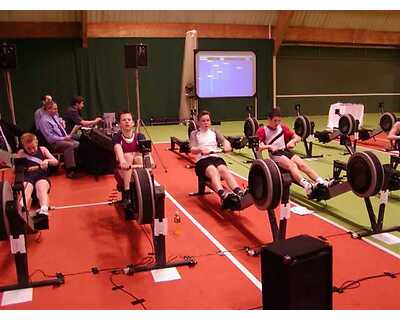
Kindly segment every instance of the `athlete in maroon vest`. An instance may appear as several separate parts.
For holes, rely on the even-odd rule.
[[[145,140],[145,136],[140,133],[135,133],[133,117],[131,113],[127,111],[123,111],[119,113],[119,123],[121,132],[113,136],[114,151],[117,159],[117,164],[116,173],[123,182],[123,201],[129,201],[129,185],[131,180],[132,170],[135,167],[142,167],[142,156],[139,151],[138,140]],[[153,160],[151,165],[154,165]],[[117,181],[119,183],[118,178]]]

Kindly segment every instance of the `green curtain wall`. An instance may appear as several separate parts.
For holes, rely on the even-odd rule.
[[[72,95],[78,93],[77,76],[74,54],[80,43],[78,40],[36,40],[24,40],[6,41],[9,43],[15,43],[17,46],[17,69],[10,71],[12,82],[13,93],[17,124],[24,129],[30,129],[33,123],[33,111],[40,106],[40,99],[43,94],[50,93],[62,107],[68,104]],[[11,120],[3,75],[0,76],[0,111],[5,119]]]
[[[148,45],[149,65],[139,71],[140,102],[142,119],[157,118],[178,118],[182,67],[184,48],[184,38],[163,39],[151,38],[115,38],[111,39],[89,39],[88,49],[82,49],[80,39],[33,39],[3,40],[17,45],[18,68],[11,71],[15,107],[18,126],[28,130],[33,124],[33,113],[40,103],[40,97],[45,93],[50,93],[58,103],[61,115],[69,104],[72,96],[78,94],[86,98],[86,106],[83,117],[92,118],[105,112],[116,111],[128,108],[136,113],[136,86],[134,69],[124,69],[124,44],[144,43]],[[260,114],[265,115],[270,105],[272,83],[270,71],[272,46],[267,40],[200,39],[199,47],[203,49],[240,50],[253,50],[257,53],[258,85],[258,99]],[[253,101],[248,99],[207,99],[210,101],[200,101],[213,113],[216,120],[236,120],[243,119],[245,112],[245,106]],[[3,77],[0,81],[0,108],[4,118],[10,119]]]
[[[316,94],[389,93],[400,93],[400,50],[390,49],[358,48],[340,48],[285,46],[280,49],[277,61],[277,95],[296,94]],[[286,115],[294,115],[294,104],[300,103],[305,114],[321,115],[328,114],[329,106],[337,102],[360,103],[364,104],[365,112],[378,112],[378,102],[384,102],[385,110],[390,111],[400,111],[400,96],[357,96],[355,97],[326,97],[278,98],[277,103]]]
[[[177,118],[179,113],[180,86],[184,48],[184,38],[112,38],[108,39],[90,39],[88,49],[82,49],[80,39],[36,39],[0,40],[17,44],[18,69],[11,71],[15,107],[18,125],[28,130],[33,124],[33,113],[40,103],[40,97],[45,93],[50,93],[58,103],[62,113],[69,104],[72,96],[76,94],[82,95],[87,99],[83,117],[90,118],[108,111],[116,111],[129,108],[136,113],[136,98],[134,69],[124,69],[124,44],[144,43],[148,45],[148,67],[140,69],[140,100],[143,119],[156,118]],[[361,49],[306,47],[282,47],[277,60],[277,84],[278,94],[400,92],[400,51],[392,49]],[[199,49],[236,50],[253,50],[257,56],[257,89],[259,118],[265,118],[272,105],[272,59],[273,43],[267,40],[227,39],[201,39],[199,41]],[[310,98],[278,98],[278,104],[286,114],[294,114],[293,106],[297,103],[301,104],[304,112],[310,114],[326,114],[330,104],[340,101],[344,102],[363,103],[368,112],[376,111],[378,102],[384,101],[386,110],[400,111],[399,96],[387,96],[385,97],[360,97],[348,98],[332,97]],[[249,104],[254,104],[254,100],[250,98],[231,99],[200,99],[199,106],[212,112],[215,120],[242,120],[246,114],[245,107]],[[0,79],[0,108],[3,118],[10,119],[3,75]]]

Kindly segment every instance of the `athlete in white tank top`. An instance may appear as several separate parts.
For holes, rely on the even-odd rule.
[[[220,144],[224,152],[230,152],[232,149],[229,141],[223,137],[223,135],[216,130],[211,128],[211,121],[209,112],[202,111],[198,118],[198,123],[199,129],[191,133],[190,142],[191,152],[196,155],[197,159],[196,166],[196,172],[201,171],[211,182],[211,187],[221,198],[223,202],[228,199],[240,196],[244,193],[239,186],[235,178],[222,160],[218,160],[219,156],[220,155],[212,153],[217,151]],[[226,192],[221,183],[221,178],[225,180],[229,187],[234,192]]]

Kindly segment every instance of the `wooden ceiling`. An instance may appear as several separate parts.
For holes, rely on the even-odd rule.
[[[61,10],[45,11],[0,11],[0,38],[63,38],[80,37],[86,47],[88,38],[113,37],[184,37],[187,30],[197,29],[199,37],[264,39],[274,37],[278,50],[280,44],[315,44],[363,46],[384,46],[396,47],[400,46],[400,11],[295,11],[242,10],[232,11],[219,10],[211,11],[179,10],[163,11],[158,10],[140,11],[102,10],[80,11],[66,11]]]

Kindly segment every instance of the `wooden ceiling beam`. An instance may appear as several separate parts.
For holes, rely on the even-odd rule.
[[[10,39],[19,38],[79,38],[81,34],[81,24],[78,22],[0,22],[0,38],[12,38]]]
[[[192,30],[194,29],[198,31],[198,37],[203,38],[227,38],[250,39],[268,39],[268,26],[252,25],[226,24],[206,24],[184,23],[140,23],[136,24],[130,23],[88,23],[88,38],[94,38],[117,37],[150,37],[173,38],[184,38],[188,30]]]
[[[345,29],[334,29],[302,27],[289,27],[285,36],[285,42],[294,43],[332,44],[361,45],[393,46],[400,46],[400,32],[371,31],[369,30]]]
[[[268,39],[268,26],[253,25],[219,24],[170,23],[166,24],[154,23],[131,24],[123,23],[87,23],[87,13],[82,14],[82,22],[0,22],[0,38],[6,39],[27,38],[71,38],[82,39],[82,46],[85,47],[89,38],[124,37],[149,37],[172,38],[184,38],[188,30],[197,29],[199,38],[225,38],[248,39]],[[285,34],[279,32],[278,27],[272,29],[272,33],[279,42],[277,35],[280,35],[281,43],[299,43],[337,45],[362,45],[385,46],[400,46],[400,32],[393,32],[347,29],[334,29],[303,27],[287,27]]]
[[[278,13],[278,17],[277,22],[274,28],[273,34],[274,42],[274,55],[276,56],[282,43],[284,39],[285,41],[285,35],[289,27],[290,21],[294,13],[294,11],[279,11]]]

